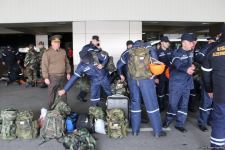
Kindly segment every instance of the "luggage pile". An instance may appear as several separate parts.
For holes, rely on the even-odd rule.
[[[128,99],[126,96],[118,95],[114,95],[107,98],[107,107],[105,111],[102,107],[93,106],[89,108],[89,113],[78,114],[72,111],[68,104],[62,101],[60,97],[56,98],[54,103],[51,108],[51,110],[41,109],[41,114],[39,120],[34,120],[34,116],[32,111],[26,111],[28,110],[21,111],[11,108],[4,109],[0,113],[0,132],[2,140],[13,140],[17,138],[25,140],[29,140],[37,138],[39,134],[42,140],[41,145],[50,140],[55,139],[59,142],[63,144],[66,149],[73,150],[84,150],[82,149],[95,150],[96,148],[96,141],[92,135],[92,133],[107,134],[109,138],[122,138],[127,136],[128,122],[129,115],[128,114]]]
[[[17,138],[24,139],[26,140],[36,138],[38,133],[38,128],[37,121],[34,121],[33,118],[33,113],[30,111],[19,111],[15,109],[11,108],[8,108],[1,111],[1,138],[4,140],[13,140]]]

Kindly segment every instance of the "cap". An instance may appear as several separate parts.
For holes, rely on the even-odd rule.
[[[166,36],[162,36],[160,39],[161,42],[170,42],[168,37]]]
[[[99,40],[99,36],[95,35],[93,37],[92,35],[92,40],[100,41]]]
[[[133,46],[136,48],[138,47],[142,47],[144,43],[144,41],[142,40],[138,40],[136,41],[135,41]]]
[[[194,34],[186,33],[181,36],[181,41],[187,40],[186,41],[192,42],[196,40],[196,37],[194,36],[192,35]]]
[[[37,44],[40,45],[44,45],[44,43],[45,42],[41,41]]]
[[[133,41],[129,40],[126,42],[127,47],[129,45],[133,45],[135,43]]]
[[[50,41],[60,42],[62,38],[62,36],[60,35],[52,35],[54,36],[50,37]]]

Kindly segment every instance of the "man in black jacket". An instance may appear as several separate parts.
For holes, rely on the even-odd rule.
[[[212,123],[211,144],[212,150],[224,150],[225,146],[225,85],[225,34],[225,23],[221,31],[221,36],[218,43],[207,56],[207,57],[203,62],[202,68],[203,74],[203,80],[205,88],[211,98],[213,98],[213,104]]]

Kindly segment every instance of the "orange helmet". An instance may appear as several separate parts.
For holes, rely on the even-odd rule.
[[[163,64],[157,64],[151,63],[153,64],[149,64],[149,68],[151,73],[154,75],[159,75],[163,73],[165,68],[165,65]]]
[[[168,67],[165,72],[165,75],[169,80],[170,76],[170,71]]]

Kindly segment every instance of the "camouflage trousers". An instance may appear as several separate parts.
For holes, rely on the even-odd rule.
[[[33,81],[36,81],[37,79],[37,70],[28,68],[26,68],[27,75],[28,79],[27,82],[29,83]]]
[[[48,103],[50,109],[52,105],[53,104],[55,99],[57,95],[59,90],[63,89],[66,81],[66,77],[65,76],[61,76],[51,75],[49,76],[50,84],[48,87],[48,98],[49,100]],[[66,93],[63,97],[62,95],[62,100],[65,102],[67,102],[67,96]]]

